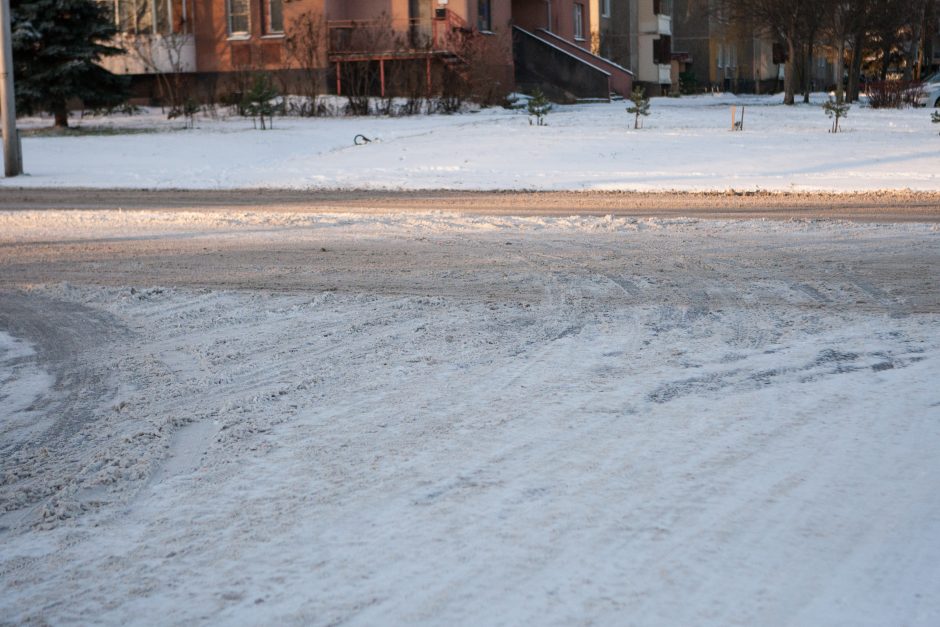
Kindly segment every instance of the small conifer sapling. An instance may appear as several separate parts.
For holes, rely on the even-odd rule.
[[[640,116],[649,116],[650,103],[649,99],[645,97],[645,93],[642,87],[636,87],[632,90],[631,97],[632,105],[627,108],[627,112],[635,115],[634,125],[634,129],[640,129]]]
[[[823,108],[829,118],[833,119],[833,124],[830,130],[831,133],[839,133],[839,123],[840,119],[847,117],[850,106],[848,103],[840,102],[831,99],[823,105]]]
[[[548,101],[543,92],[537,88],[533,93],[527,104],[528,114],[536,119],[536,125],[541,126],[545,125],[545,117],[552,108],[552,104]],[[532,124],[532,119],[530,118],[530,124]]]
[[[273,116],[276,106],[271,102],[280,95],[274,84],[271,77],[268,73],[260,73],[255,76],[251,89],[244,95],[243,108],[247,115],[257,119],[261,130],[268,128],[273,128]]]

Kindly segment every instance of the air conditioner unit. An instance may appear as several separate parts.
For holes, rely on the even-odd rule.
[[[437,20],[445,20],[447,17],[447,8],[435,8],[435,12],[434,17]]]

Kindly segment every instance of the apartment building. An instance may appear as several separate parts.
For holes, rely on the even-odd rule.
[[[677,76],[682,67],[682,55],[674,55],[672,42],[673,28],[673,0],[596,0],[599,7],[596,44],[600,54],[629,69],[637,82],[643,85],[647,93],[653,95],[662,95],[674,90],[677,85]]]
[[[593,98],[606,99],[612,95],[628,95],[633,85],[634,73],[614,60],[602,56],[597,45],[600,6],[597,0],[584,1],[566,0],[512,0],[513,52],[516,80],[522,90],[537,85],[556,99]]]
[[[592,0],[111,0],[126,54],[104,60],[105,67],[119,73],[144,76],[166,73],[185,73],[189,79],[223,87],[227,79],[245,70],[267,70],[286,77],[298,71],[298,56],[289,44],[299,25],[307,28],[317,49],[304,62],[317,64],[323,89],[342,94],[349,87],[350,69],[368,64],[378,78],[368,88],[380,96],[397,87],[395,74],[406,67],[412,76],[416,65],[423,67],[426,92],[438,94],[449,72],[482,71],[508,90],[517,82],[529,87],[540,86],[562,98],[609,97],[610,93],[628,91],[632,80],[630,72],[591,53]],[[478,53],[483,48],[489,56],[484,60]],[[295,75],[309,80],[310,72]]]
[[[716,89],[734,92],[766,92],[782,87],[784,60],[779,46],[775,47],[772,39],[731,24],[722,11],[721,3],[710,0],[673,0],[675,6],[673,16],[674,46],[685,54],[685,67],[699,90]]]

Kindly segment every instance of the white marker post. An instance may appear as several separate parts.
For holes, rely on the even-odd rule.
[[[16,118],[12,55],[11,16],[10,0],[0,0],[0,58],[0,112],[2,112],[2,125],[4,164],[5,177],[17,176],[23,172],[19,138],[16,126]]]

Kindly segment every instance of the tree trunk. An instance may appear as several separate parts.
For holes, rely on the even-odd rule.
[[[853,52],[852,62],[850,66],[849,76],[848,99],[851,103],[859,100],[859,93],[863,52],[864,38],[861,33],[857,33],[853,38],[853,42],[852,46]]]
[[[926,66],[929,68],[933,58],[934,52],[934,37],[930,36],[928,30],[922,38],[923,42],[923,54],[922,58]],[[937,5],[935,0],[928,0],[925,6],[925,25],[936,24],[937,16],[936,11]]]
[[[787,38],[788,52],[788,58],[785,65],[784,88],[785,93],[784,100],[784,105],[793,105],[795,100],[794,98],[795,88],[795,47],[792,38]]]
[[[890,44],[886,44],[882,46],[882,64],[880,78],[882,82],[886,81],[890,62]]]
[[[813,48],[812,39],[810,39],[810,43],[805,44],[806,48],[803,64],[804,62],[802,81],[803,102],[807,104],[810,102],[810,95],[813,72]]]
[[[63,103],[57,103],[52,106],[52,111],[54,115],[54,126],[57,128],[68,128],[69,125],[68,120],[68,111],[67,106]]]
[[[912,18],[912,29],[910,46],[907,54],[904,75],[904,79],[909,81],[915,78],[920,79],[919,56],[921,45],[921,40],[926,10],[926,3],[922,2],[916,9]]]
[[[844,62],[845,46],[845,36],[840,34],[840,39],[838,44],[838,48],[835,71],[836,85],[835,94],[837,103],[842,104],[845,100],[845,95],[843,85]]]

